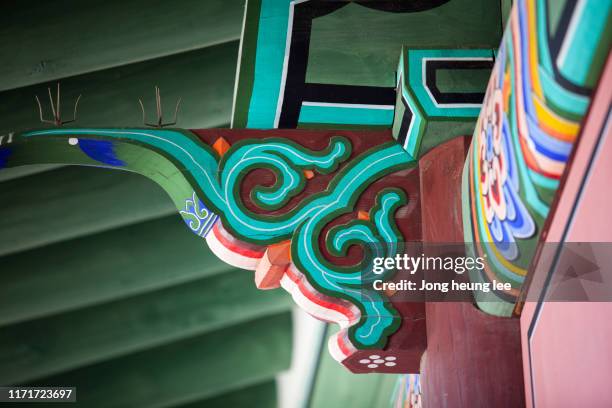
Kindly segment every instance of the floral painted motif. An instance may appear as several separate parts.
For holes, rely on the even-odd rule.
[[[502,93],[501,89],[490,87],[496,82],[494,73],[484,104],[482,114],[482,119],[478,124],[476,135],[478,137],[480,173],[480,187],[485,218],[496,246],[506,259],[513,260],[517,258],[519,253],[515,238],[529,238],[535,231],[535,225],[533,219],[525,207],[519,194],[519,182],[516,167],[516,160],[509,138],[507,122],[503,109]]]
[[[567,24],[554,27],[550,24],[546,0],[520,0],[515,2],[499,49],[464,171],[464,191],[463,204],[465,241],[477,243],[470,250],[487,259],[484,271],[472,271],[470,278],[474,281],[501,281],[511,283],[511,289],[476,300],[481,309],[495,315],[510,315],[536,251],[545,222],[575,142],[580,134],[581,122],[587,112],[593,90],[607,55],[605,28],[612,5],[612,0],[594,1],[590,13],[582,13],[575,3],[566,3],[564,14],[571,15],[572,29]],[[550,41],[553,30],[555,41],[563,45],[563,53]]]
[[[195,192],[193,192],[192,197],[186,200],[185,205],[185,210],[180,210],[179,212],[190,229],[196,234],[202,237],[206,237],[219,217],[207,208],[203,202],[198,198]]]

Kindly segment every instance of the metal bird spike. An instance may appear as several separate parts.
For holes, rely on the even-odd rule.
[[[149,127],[160,128],[170,126],[174,126],[177,122],[178,113],[180,106],[181,100],[180,96],[178,99],[175,107],[174,118],[172,122],[164,123],[163,120],[163,115],[161,99],[160,90],[158,86],[155,86],[156,109],[157,119],[157,123],[147,123],[146,118],[146,114],[145,110],[144,105],[141,99],[138,100],[141,108],[142,114],[142,120],[144,125]]]
[[[78,96],[75,102],[73,114],[73,118],[70,120],[63,121],[61,117],[61,91],[60,84],[58,81],[57,86],[57,90],[56,94],[55,103],[54,102],[50,86],[48,89],[48,93],[52,116],[52,119],[44,119],[42,105],[38,96],[39,95],[35,95],[35,99],[37,103],[39,112],[39,117],[41,122],[51,124],[59,127],[65,124],[75,122],[77,118],[77,111],[79,102],[82,95]]]

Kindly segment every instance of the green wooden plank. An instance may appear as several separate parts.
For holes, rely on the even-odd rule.
[[[212,398],[198,401],[185,405],[181,405],[176,408],[277,408],[276,382],[270,381],[264,383],[239,389],[233,390],[231,392]]]
[[[390,407],[392,394],[398,375],[390,374],[353,374],[331,357],[326,348],[323,348],[320,357],[319,367],[315,378],[315,382],[312,393],[309,408],[349,407],[355,408]]]
[[[281,290],[263,292],[257,289],[251,272],[233,269],[229,272],[114,302],[104,304],[46,318],[0,328],[0,384],[21,384],[43,376],[47,376],[182,339],[291,309],[291,299]],[[104,280],[103,276],[91,277],[95,281]]]
[[[153,182],[139,175],[130,173],[98,168],[72,166],[2,183],[0,191],[0,255],[32,248],[124,225],[158,217],[176,212],[173,203],[163,190]]]
[[[142,98],[147,108],[148,118],[154,120],[154,85],[160,85],[162,101],[168,120],[172,120],[176,99],[182,97],[178,126],[185,128],[208,128],[222,126],[230,122],[234,77],[237,57],[238,41],[162,58],[62,79],[62,108],[65,118],[72,118],[73,105],[78,95],[83,94],[78,109],[78,121],[73,124],[82,127],[111,126],[142,126],[142,114],[137,99]],[[35,94],[41,96],[45,115],[49,116],[47,83],[0,92],[0,134],[41,126],[38,117],[38,110],[34,98]]]
[[[71,0],[44,2],[29,0],[22,0],[4,5],[0,17],[0,47],[5,57],[0,67],[0,90],[12,89],[125,64],[142,61],[240,39],[244,0],[183,0],[179,2],[140,0],[125,1],[117,0],[90,0],[86,2]]]
[[[35,384],[58,385],[71,385],[77,387],[78,406],[93,407],[145,407],[150,408],[170,406],[224,394],[236,389],[270,380],[279,372],[289,367],[291,354],[291,313],[283,313],[156,348],[81,369],[58,376],[38,380]]]
[[[0,258],[0,325],[18,322],[117,299],[225,272],[234,269],[221,261],[209,250],[204,240],[187,229],[177,213],[167,217],[102,233]]]

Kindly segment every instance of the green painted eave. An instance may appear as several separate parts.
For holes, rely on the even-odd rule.
[[[69,0],[46,2],[20,0],[4,4],[0,16],[0,47],[5,57],[0,67],[0,91],[17,88],[124,65],[170,56],[187,51],[203,49],[219,44],[239,40],[244,0],[183,0],[179,3],[168,1],[122,0],[91,0],[84,2]]]
[[[139,175],[102,169],[43,165],[0,171],[0,385],[56,384],[77,386],[77,406],[124,407],[275,406],[277,402],[275,376],[290,365],[292,338],[289,296],[282,291],[260,292],[255,288],[252,272],[239,270],[220,262],[209,250],[205,241],[190,232],[161,188]],[[84,127],[111,126],[143,126],[138,99],[142,97],[150,120],[154,111],[154,86],[160,86],[164,111],[171,116],[177,98],[182,98],[178,125],[184,128],[226,127],[230,121],[234,79],[244,2],[240,0],[165,2],[98,0],[88,2],[62,1],[46,3],[27,1],[6,4],[0,17],[0,48],[8,55],[0,69],[0,134],[40,127],[34,95],[41,97],[46,118],[49,114],[47,87],[61,82],[63,119],[71,119],[73,101],[82,93],[75,125]]]

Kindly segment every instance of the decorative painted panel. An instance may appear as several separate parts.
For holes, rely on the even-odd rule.
[[[416,368],[425,346],[424,322],[402,322],[402,315],[383,293],[362,288],[364,277],[361,272],[370,248],[379,249],[384,256],[394,257],[403,241],[420,239],[419,177],[415,162],[393,139],[389,132],[373,132],[280,130],[266,131],[244,130],[114,129],[79,129],[57,128],[10,134],[0,149],[3,167],[37,163],[54,163],[90,165],[137,172],[151,178],[167,191],[190,230],[205,239],[215,254],[228,263],[246,269],[256,270],[255,280],[261,288],[283,287],[291,293],[296,302],[314,316],[340,324],[341,330],[329,341],[332,355],[356,371],[371,371],[374,367],[360,366],[364,353],[385,360],[376,370],[389,372]],[[404,353],[383,350],[400,326],[404,326],[401,336],[412,333],[412,347]],[[402,306],[412,320],[423,306]]]
[[[445,91],[437,79],[437,73],[442,70],[452,71],[466,71],[471,73],[482,69],[487,75],[493,64],[493,51],[489,49],[410,49],[404,46],[397,69],[397,98],[393,128],[394,137],[412,157],[419,158],[421,154],[443,141],[470,133],[473,128],[474,120],[478,117],[484,93],[465,91]],[[478,77],[469,74],[465,81],[469,87],[478,89]],[[423,151],[421,151],[421,141],[426,140]],[[460,79],[450,77],[456,81]]]
[[[394,83],[397,54],[402,47],[442,49],[484,48],[489,59],[500,38],[500,5],[481,0],[437,0],[406,2],[388,0],[372,2],[367,1],[259,0],[248,0],[247,4],[235,96],[232,127],[247,128],[268,128],[325,127],[329,128],[366,127],[388,128],[393,124],[395,99]],[[479,109],[476,105],[470,114],[472,125]],[[486,86],[483,81],[479,92]]]
[[[477,301],[482,310],[498,315],[510,315],[525,279],[537,245],[542,235],[550,208],[575,144],[580,135],[582,121],[589,107],[592,94],[610,49],[610,25],[612,1],[569,1],[562,3],[543,0],[520,0],[515,3],[501,44],[465,166],[463,188],[463,206],[465,241],[479,243],[475,249],[489,259],[484,273],[471,273],[471,279],[475,281],[495,280],[512,283],[512,290],[481,296]],[[551,19],[549,9],[562,7],[561,19],[555,24]]]

